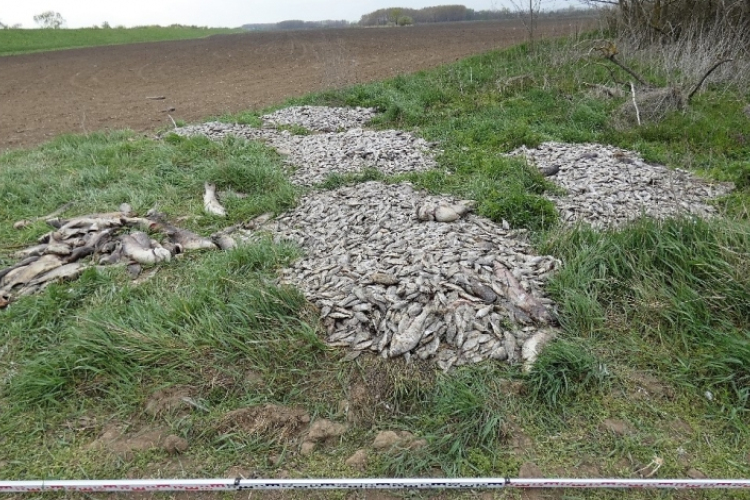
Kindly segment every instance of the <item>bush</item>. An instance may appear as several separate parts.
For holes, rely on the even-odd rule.
[[[397,25],[400,26],[409,26],[414,24],[414,20],[411,17],[407,16],[400,16],[397,20]]]

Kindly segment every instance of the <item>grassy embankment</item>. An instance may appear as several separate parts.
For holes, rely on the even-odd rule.
[[[204,28],[180,26],[178,27],[101,28],[59,29],[12,29],[0,30],[0,56],[43,51],[123,44],[200,38],[217,34],[242,33],[242,29],[216,28]]]
[[[121,269],[91,270],[76,282],[52,286],[44,294],[19,301],[0,314],[0,408],[0,454],[4,479],[122,476],[207,477],[249,471],[263,478],[286,472],[294,477],[406,475],[516,476],[522,463],[533,462],[548,476],[636,476],[652,471],[655,458],[663,463],[654,477],[684,477],[693,468],[711,477],[749,477],[750,359],[750,222],[750,121],[741,111],[750,99],[746,89],[709,87],[685,114],[675,114],[662,123],[616,132],[608,119],[617,104],[592,97],[583,83],[609,83],[609,72],[566,46],[546,45],[533,55],[522,47],[475,57],[436,70],[298,99],[295,103],[377,106],[384,111],[376,126],[409,129],[441,144],[440,170],[384,180],[409,180],[427,189],[477,199],[479,214],[529,228],[539,250],[559,256],[565,265],[549,287],[560,306],[561,338],[545,350],[531,374],[494,363],[462,368],[444,376],[425,366],[366,358],[343,364],[343,352],[326,348],[317,339],[318,328],[300,293],[273,285],[273,270],[294,258],[299,250],[268,241],[229,252],[187,256],[162,267],[152,279],[134,286]],[[47,214],[65,202],[76,201],[70,215],[110,210],[127,200],[140,214],[155,205],[172,217],[190,216],[184,224],[205,234],[263,211],[284,211],[299,194],[283,176],[279,157],[262,146],[231,139],[221,143],[174,137],[160,143],[126,133],[62,137],[38,149],[0,155],[0,236],[4,253],[31,242],[46,229],[41,222],[21,232],[11,228],[14,220]],[[546,140],[604,142],[639,150],[648,160],[698,169],[713,178],[735,181],[739,191],[718,203],[726,217],[709,222],[640,222],[619,231],[556,228],[553,206],[542,196],[551,187],[522,161],[501,156],[521,144],[534,145]],[[268,403],[303,406],[313,417],[347,421],[340,402],[349,402],[349,431],[338,441],[305,458],[284,435],[228,430],[221,422],[230,410]],[[104,455],[90,443],[117,424],[131,433],[161,428],[187,439],[191,448],[176,458],[159,449]],[[407,430],[429,441],[425,448],[373,454],[365,472],[348,469],[343,461],[382,429]],[[251,196],[227,202],[230,221],[201,216],[200,193],[205,179]],[[146,409],[156,390],[176,386],[189,387],[190,400],[155,413]],[[362,176],[330,178],[321,189],[382,176],[373,171]],[[679,498],[742,498],[739,492],[691,492]],[[574,492],[576,498],[621,498],[618,492]],[[634,492],[629,498],[669,498],[671,493]],[[228,118],[257,124],[258,112]],[[516,86],[499,85],[516,75],[531,75]]]

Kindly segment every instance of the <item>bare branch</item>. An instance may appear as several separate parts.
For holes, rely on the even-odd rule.
[[[642,86],[649,88],[653,86],[648,83],[639,75],[635,71],[631,69],[623,63],[616,59],[616,54],[610,54],[606,56],[606,58],[621,68],[638,81]]]
[[[714,64],[703,76],[690,92],[687,97],[688,104],[690,103],[692,98],[698,91],[702,86],[705,81],[710,75],[714,71],[720,66],[725,63],[732,61],[732,59],[722,59]]]
[[[641,122],[640,113],[637,103],[636,97],[635,88],[634,84],[631,82],[629,82],[631,90],[632,100],[636,113],[636,117],[638,126],[641,126]]]

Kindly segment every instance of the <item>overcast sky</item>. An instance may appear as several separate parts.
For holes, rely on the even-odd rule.
[[[0,5],[0,22],[9,25],[19,23],[26,28],[36,27],[32,16],[51,10],[60,13],[66,21],[66,27],[73,28],[101,25],[105,20],[112,26],[162,25],[179,24],[218,27],[235,27],[249,23],[270,23],[290,19],[314,20],[335,19],[358,21],[362,15],[384,7],[401,7],[420,8],[433,5],[461,4],[476,10],[486,10],[494,8],[513,7],[513,0],[306,0],[1,0]],[[564,7],[571,4],[579,5],[577,1],[555,0],[543,0],[549,7]]]

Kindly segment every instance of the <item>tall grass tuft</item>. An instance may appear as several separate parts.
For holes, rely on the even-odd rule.
[[[599,393],[606,387],[608,379],[608,372],[606,366],[591,353],[588,346],[582,341],[564,340],[559,340],[546,347],[540,354],[527,377],[526,385],[528,389],[528,393],[533,399],[546,405],[551,409],[557,410],[564,409],[564,405],[579,397],[584,396],[590,398],[592,394]]]
[[[568,332],[584,335],[609,334],[613,324],[618,326],[619,334],[639,335],[672,353],[673,357],[661,361],[660,369],[675,375],[685,384],[724,395],[724,409],[732,415],[750,412],[748,389],[750,385],[750,234],[746,225],[718,219],[709,221],[687,219],[663,221],[643,220],[621,230],[597,232],[584,228],[552,237],[543,250],[559,256],[566,264],[550,283],[550,291],[561,307],[561,323]]]

